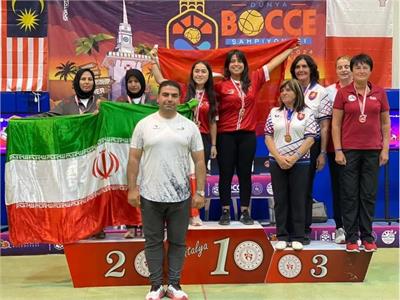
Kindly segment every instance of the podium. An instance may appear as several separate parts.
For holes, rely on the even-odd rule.
[[[205,222],[205,226],[197,227],[190,226],[188,233],[184,267],[182,273],[181,284],[260,283],[291,282],[355,282],[364,280],[372,254],[362,251],[358,254],[345,252],[344,246],[326,242],[314,242],[300,251],[288,249],[281,251],[274,250],[273,245],[268,239],[263,227],[257,223],[249,227],[238,222],[233,222],[228,226],[222,226],[214,222]],[[149,274],[144,253],[144,238],[128,239],[123,239],[123,232],[107,234],[106,240],[85,240],[64,246],[65,253],[74,287],[122,286],[127,285],[149,285],[148,278]],[[166,266],[163,273],[167,273]]]

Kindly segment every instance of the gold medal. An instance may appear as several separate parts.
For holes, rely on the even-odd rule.
[[[287,134],[284,136],[285,143],[286,141],[287,143],[291,142],[292,138],[291,139],[291,135]]]

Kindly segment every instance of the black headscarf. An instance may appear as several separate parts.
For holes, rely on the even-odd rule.
[[[138,98],[142,96],[144,92],[146,87],[145,84],[145,79],[141,71],[137,69],[128,69],[125,76],[125,83],[126,91],[129,97],[133,99],[136,98]],[[133,93],[129,91],[128,86],[129,77],[134,76],[139,82],[141,86],[141,88],[138,93]]]
[[[95,88],[95,77],[93,72],[89,69],[79,69],[76,74],[73,81],[73,86],[76,94],[79,99],[87,99],[93,96]],[[93,86],[92,90],[88,92],[84,92],[80,87],[80,84],[79,84],[81,77],[84,72],[89,72],[91,75],[93,79]]]

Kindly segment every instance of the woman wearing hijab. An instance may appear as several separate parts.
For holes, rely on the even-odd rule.
[[[76,74],[73,81],[73,87],[76,94],[70,98],[63,100],[56,106],[48,112],[36,115],[40,117],[56,116],[67,115],[72,115],[88,113],[92,113],[98,110],[97,104],[97,100],[94,95],[95,87],[95,77],[93,72],[89,69],[79,69]]]
[[[128,69],[125,76],[125,81],[126,95],[122,96],[117,99],[118,102],[124,102],[138,104],[144,104],[146,99],[144,94],[146,87],[145,79],[142,72],[137,69]]]
[[[133,104],[144,104],[146,99],[144,94],[146,87],[146,83],[143,74],[140,70],[136,69],[130,69],[126,71],[125,80],[126,95],[120,97],[115,101],[119,102],[123,102]],[[137,219],[137,225],[126,225],[127,230],[124,236],[127,240],[133,238],[138,235],[142,236],[141,235],[142,230],[141,221],[141,213],[139,208],[136,215]]]
[[[96,112],[98,108],[97,104],[97,100],[94,95],[95,87],[95,77],[93,72],[89,69],[79,69],[76,74],[73,81],[73,86],[75,93],[75,95],[67,99],[63,100],[53,109],[48,112],[43,113],[35,116],[42,117],[60,116],[67,115],[74,115],[81,114],[92,113]],[[92,237],[98,239],[105,239],[105,233],[103,229]]]

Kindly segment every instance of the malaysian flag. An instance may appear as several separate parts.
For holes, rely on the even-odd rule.
[[[2,0],[0,10],[0,22],[1,26],[0,37],[1,49],[0,66],[1,91],[46,91],[48,74],[47,65],[48,50],[47,39],[47,23],[48,19],[47,10],[47,5],[45,0],[31,1],[6,1]]]

